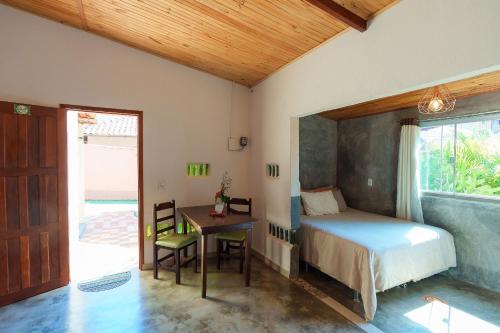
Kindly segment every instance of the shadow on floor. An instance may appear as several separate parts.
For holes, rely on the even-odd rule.
[[[400,332],[404,333],[421,332],[486,332],[491,333],[500,332],[500,294],[448,277],[444,274],[439,274],[415,283],[408,283],[407,288],[397,287],[377,294],[378,305],[376,314],[372,324],[385,332]],[[353,298],[354,291],[329,276],[310,266],[308,272],[305,272],[305,267],[302,262],[300,277],[339,302],[352,311],[364,317],[362,302],[356,303]]]

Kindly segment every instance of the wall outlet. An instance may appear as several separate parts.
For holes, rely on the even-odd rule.
[[[368,186],[371,187],[373,186],[373,182],[372,178],[368,178]]]

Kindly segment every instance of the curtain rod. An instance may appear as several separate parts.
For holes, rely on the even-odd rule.
[[[468,122],[479,121],[494,120],[500,117],[500,110],[495,110],[487,112],[466,115],[452,116],[430,119],[422,120],[421,125],[426,127],[442,125]]]
[[[408,125],[420,126],[419,125],[419,119],[415,118],[405,118],[407,119],[402,119],[400,122],[401,126]]]

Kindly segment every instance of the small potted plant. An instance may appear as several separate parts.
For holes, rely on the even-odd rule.
[[[223,214],[224,208],[230,198],[227,195],[228,191],[230,188],[232,181],[232,180],[229,176],[228,172],[226,171],[223,176],[220,187],[220,189],[215,195],[215,213],[218,214]]]

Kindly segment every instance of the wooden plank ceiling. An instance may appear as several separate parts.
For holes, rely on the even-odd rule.
[[[278,69],[334,36],[349,28],[349,22],[360,22],[359,18],[367,20],[399,0],[334,0],[336,4],[342,6],[350,16],[343,20],[336,18],[333,12],[325,9],[325,3],[332,0],[313,1],[308,0],[107,0],[0,0],[2,3],[91,32],[230,80],[252,87]]]
[[[318,115],[335,120],[349,119],[377,114],[413,107],[417,108],[418,103],[427,90],[427,88],[401,94],[378,99],[358,104],[344,107],[323,112]],[[482,94],[496,92],[500,91],[500,70],[452,82],[446,84],[452,95],[457,99],[474,96]]]

